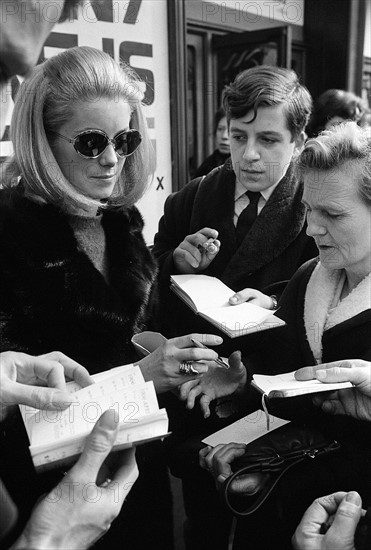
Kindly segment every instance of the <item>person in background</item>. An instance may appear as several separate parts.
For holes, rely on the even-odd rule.
[[[228,131],[228,125],[224,110],[221,109],[216,112],[214,120],[214,128],[213,133],[215,137],[215,149],[213,153],[203,161],[203,162],[197,169],[194,175],[194,178],[200,177],[205,175],[215,168],[225,163],[230,156],[230,145]]]
[[[332,127],[332,126],[348,120],[354,121],[361,126],[361,121],[365,110],[362,99],[358,96],[351,92],[339,89],[329,89],[322,93],[318,98],[314,105],[313,113],[310,121],[308,125],[308,133],[309,137],[314,137],[324,130]]]

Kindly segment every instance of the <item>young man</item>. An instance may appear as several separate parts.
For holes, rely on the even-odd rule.
[[[293,71],[276,67],[260,66],[241,72],[223,94],[223,104],[229,128],[231,159],[202,178],[195,179],[167,199],[156,237],[153,251],[159,262],[161,292],[163,331],[167,336],[189,332],[210,332],[210,325],[196,316],[169,289],[169,276],[176,273],[202,273],[217,277],[237,293],[230,298],[232,303],[248,300],[271,309],[276,307],[276,299],[270,295],[279,295],[287,282],[302,263],[318,254],[315,244],[305,233],[305,209],[301,202],[303,187],[292,169],[291,160],[303,148],[305,137],[304,131],[310,117],[312,102],[309,92],[299,82],[297,76]],[[206,473],[199,470],[197,454],[202,436],[223,427],[215,416],[203,421],[177,406],[173,397],[169,396],[167,404],[173,435],[167,442],[173,473],[182,478],[185,503],[188,517],[187,548],[209,550],[225,549],[228,537],[229,519],[225,510],[220,508],[213,484]],[[255,334],[224,343],[223,355],[229,353],[234,347],[252,349]],[[204,250],[203,244],[210,239],[213,245]],[[223,396],[222,389],[216,397]]]
[[[195,179],[178,192],[171,195],[166,201],[164,214],[160,221],[153,251],[159,262],[162,299],[165,304],[164,316],[167,322],[168,334],[194,328],[195,317],[190,318],[178,298],[173,297],[169,291],[169,275],[177,273],[201,273],[218,277],[237,293],[232,304],[249,299],[272,310],[277,302],[268,295],[281,293],[285,284],[301,264],[317,254],[315,243],[305,234],[305,209],[301,202],[302,184],[292,171],[291,159],[300,152],[305,140],[305,128],[311,112],[312,102],[309,92],[299,82],[294,71],[276,67],[260,66],[241,72],[232,84],[224,90],[223,103],[229,128],[231,159],[202,178]],[[204,252],[200,246],[209,239],[215,239],[214,246]]]

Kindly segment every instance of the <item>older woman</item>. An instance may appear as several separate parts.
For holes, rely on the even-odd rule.
[[[121,67],[108,55],[92,48],[82,47],[68,50],[50,59],[35,69],[31,77],[22,84],[16,102],[11,127],[14,155],[8,166],[7,188],[0,193],[0,351],[8,349],[39,355],[57,349],[84,365],[92,373],[135,361],[140,365],[146,380],[153,380],[157,391],[162,392],[179,385],[185,378],[178,366],[185,361],[215,359],[217,355],[213,350],[193,348],[190,335],[169,341],[151,356],[139,361],[131,344],[132,335],[153,324],[156,311],[156,267],[142,236],[143,221],[134,204],[143,194],[154,170],[154,159],[141,106],[142,93],[139,81],[130,69]],[[165,549],[171,547],[170,501],[166,502],[167,483],[158,452],[152,445],[137,455],[141,477],[130,500],[139,503],[126,506],[125,522],[121,525],[128,549],[143,548],[152,545]],[[9,427],[3,447],[3,461],[8,466],[7,479],[22,505],[33,500],[42,488],[32,472],[25,439],[21,450],[19,428]],[[197,376],[208,368],[198,362],[196,372],[187,363],[183,366]],[[214,344],[222,340],[206,335],[205,343]],[[15,451],[18,464],[14,469]],[[105,544],[115,547],[112,541]],[[109,536],[115,532],[114,525]]]
[[[314,364],[358,357],[369,361],[371,357],[371,141],[369,129],[362,129],[353,122],[347,122],[322,133],[318,138],[309,140],[297,163],[304,179],[303,201],[307,208],[308,234],[314,238],[319,250],[319,258],[308,262],[301,267],[290,281],[282,297],[278,314],[287,323],[286,327],[263,334],[259,352],[243,360],[249,371],[270,374],[283,373]],[[236,548],[243,547],[243,541],[249,540],[254,548],[268,548],[274,542],[276,548],[288,548],[289,540],[284,536],[293,533],[295,523],[313,497],[342,488],[357,489],[366,500],[371,497],[371,471],[370,426],[352,418],[320,417],[320,421],[333,437],[337,438],[342,445],[342,453],[330,462],[320,475],[317,467],[305,477],[292,481],[286,489],[293,499],[275,525],[268,530],[258,528],[260,518],[254,517],[254,522],[249,522],[249,539],[237,535]],[[229,444],[228,448],[204,449],[201,453],[201,465],[227,476],[232,459],[244,453],[241,445]],[[304,414],[316,415],[304,398],[292,398],[288,400],[276,400],[275,414],[289,414],[294,418]],[[188,399],[192,400],[196,394],[203,393],[206,399],[215,391],[215,383],[207,373],[202,381],[188,393]],[[245,491],[252,480],[246,480],[247,486],[240,480],[240,490]],[[247,373],[240,378],[240,387],[246,383]],[[230,385],[233,391],[237,385],[235,379]]]

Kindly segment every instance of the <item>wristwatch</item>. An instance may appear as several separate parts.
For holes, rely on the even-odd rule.
[[[271,309],[274,310],[276,310],[278,307],[278,303],[277,296],[275,295],[270,295],[270,299],[272,300],[272,305]]]

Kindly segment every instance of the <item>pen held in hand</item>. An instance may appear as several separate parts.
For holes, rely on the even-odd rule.
[[[208,240],[203,243],[198,245],[197,247],[201,253],[204,252],[206,253],[207,252],[211,254],[216,253],[217,249],[217,247],[215,243],[216,239],[212,238],[209,238]]]
[[[216,364],[222,368],[227,369],[229,369],[229,364],[227,364],[219,355],[218,358],[215,360]],[[191,340],[195,347],[201,348],[204,349],[209,349],[208,347],[197,340],[196,340],[192,338]]]

